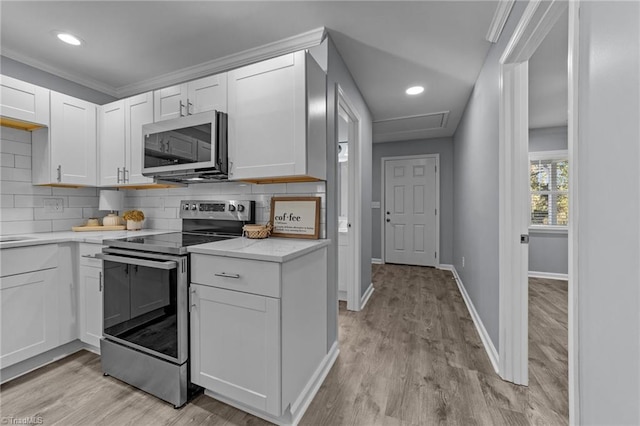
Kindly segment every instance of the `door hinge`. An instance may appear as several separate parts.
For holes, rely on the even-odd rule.
[[[439,214],[437,212],[437,207],[435,210],[435,215]]]
[[[520,243],[523,244],[528,244],[529,242],[529,235],[527,234],[521,234],[520,239]]]
[[[437,258],[437,252],[434,252],[434,258],[438,259]]]
[[[437,172],[437,166],[438,165],[434,166],[435,172],[436,174]]]

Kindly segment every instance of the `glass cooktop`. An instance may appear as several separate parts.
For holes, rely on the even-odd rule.
[[[220,235],[214,235],[191,233],[176,232],[170,233],[125,238],[109,240],[105,240],[105,244],[111,247],[116,247],[155,252],[175,254],[183,254],[187,253],[186,247],[190,246],[235,238],[240,236]]]

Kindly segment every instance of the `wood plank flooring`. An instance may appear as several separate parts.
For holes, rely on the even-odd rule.
[[[340,306],[340,356],[301,422],[305,425],[529,425],[567,425],[567,317],[566,284],[542,280],[530,280],[530,387],[523,387],[504,382],[495,374],[451,274],[430,268],[393,265],[374,265],[373,276],[375,290],[364,312],[353,313]],[[8,383],[0,387],[0,410],[3,417],[41,417],[44,425],[263,425],[267,422],[202,395],[180,410],[112,378],[102,376],[99,357],[85,350]]]

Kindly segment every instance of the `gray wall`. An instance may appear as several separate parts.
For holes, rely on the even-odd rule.
[[[101,105],[114,101],[116,98],[98,91],[38,69],[4,56],[0,56],[0,74],[6,75],[17,79],[81,99]]]
[[[529,271],[562,274],[568,274],[568,236],[566,232],[546,232],[542,230],[530,230],[529,257]],[[532,152],[562,150],[567,150],[567,126],[557,127],[533,129],[529,131],[529,151]]]
[[[580,425],[640,425],[640,166],[640,125],[640,2],[581,2],[579,33],[579,96],[578,169],[576,173],[579,217],[577,232],[579,237],[577,278],[579,318],[579,365]]]
[[[382,157],[428,154],[440,154],[440,260],[440,264],[452,264],[453,259],[453,138],[436,138],[438,139],[418,140],[397,142],[379,143],[373,144],[372,183],[372,201],[383,201],[383,187],[381,179],[381,161]],[[381,240],[382,225],[380,208],[372,208],[372,258],[381,258],[382,253]]]
[[[499,271],[498,246],[499,242],[498,203],[499,133],[499,97],[500,89],[499,60],[527,3],[523,1],[517,1],[514,6],[499,41],[491,47],[473,90],[460,123],[454,135],[454,212],[453,263],[494,345],[498,348],[499,342]],[[461,265],[465,256],[465,268]]]

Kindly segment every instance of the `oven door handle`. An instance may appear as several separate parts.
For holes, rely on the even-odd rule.
[[[97,253],[96,257],[103,260],[110,261],[118,263],[122,263],[153,268],[158,269],[169,270],[177,268],[177,262],[173,261],[163,261],[161,262],[134,258],[122,256],[118,256],[101,253]]]

